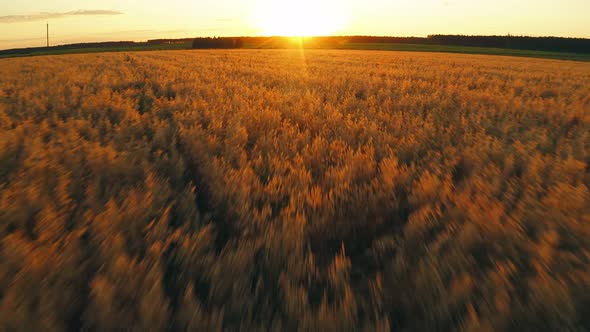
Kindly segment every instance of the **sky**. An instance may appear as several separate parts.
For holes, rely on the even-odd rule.
[[[356,0],[198,0],[194,1],[180,0],[157,1],[153,0],[88,0],[82,1],[60,0],[21,0],[15,1],[1,0],[0,5],[0,49],[22,47],[45,46],[46,22],[50,28],[50,44],[55,45],[69,43],[120,40],[133,40],[138,41],[160,38],[176,38],[202,36],[242,36],[287,34],[423,36],[430,34],[517,35],[578,37],[590,38],[590,0]]]

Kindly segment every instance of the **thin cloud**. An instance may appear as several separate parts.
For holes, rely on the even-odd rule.
[[[43,20],[60,18],[74,16],[100,16],[119,15],[123,14],[122,12],[110,10],[77,10],[79,11],[59,12],[44,12],[36,14],[24,15],[14,15],[0,16],[0,23],[15,23],[36,21]]]

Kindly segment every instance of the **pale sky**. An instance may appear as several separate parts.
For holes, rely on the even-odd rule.
[[[240,36],[286,34],[384,35],[405,36],[425,36],[429,34],[483,34],[582,37],[590,38],[590,0],[362,0],[285,0],[281,1],[265,0],[211,0],[203,1],[169,0],[165,1],[145,0],[88,0],[82,1],[60,0],[0,0],[0,49],[45,45],[46,21],[50,26],[50,41],[52,45],[68,43],[119,40],[133,40],[138,41],[160,38],[176,38],[202,36]]]

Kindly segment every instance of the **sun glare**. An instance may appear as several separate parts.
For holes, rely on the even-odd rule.
[[[337,1],[290,0],[282,1],[260,0],[254,8],[253,17],[254,25],[260,30],[260,34],[278,36],[316,36],[333,34],[344,28],[347,20],[343,6]]]

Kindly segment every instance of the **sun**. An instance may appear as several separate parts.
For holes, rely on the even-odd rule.
[[[330,35],[342,30],[346,22],[346,17],[344,9],[338,1],[332,0],[287,0],[281,1],[263,0],[259,0],[253,9],[253,22],[261,34],[272,36],[315,36]]]

